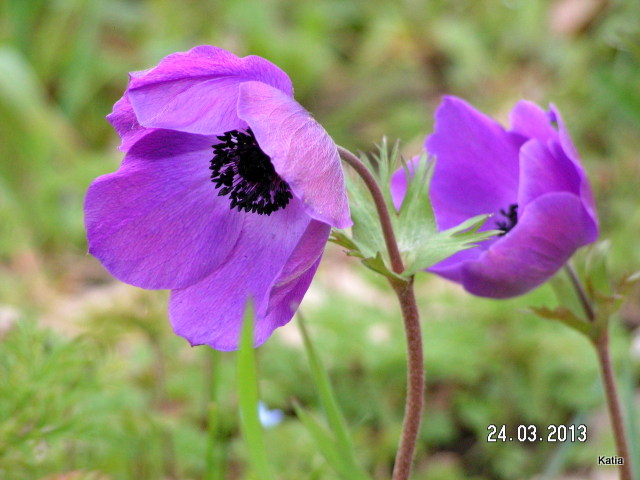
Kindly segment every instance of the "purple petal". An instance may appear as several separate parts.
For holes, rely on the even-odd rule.
[[[238,107],[238,115],[251,127],[262,150],[270,157],[276,171],[289,185],[296,196],[303,201],[306,212],[313,218],[339,228],[346,228],[352,224],[349,211],[344,177],[336,145],[324,129],[294,100],[280,91],[261,82],[248,82],[241,85]]]
[[[482,242],[476,247],[460,251],[433,266],[428,269],[429,272],[435,273],[454,282],[463,283],[463,274],[468,262],[476,261],[481,256],[482,252],[488,248],[492,244],[490,239],[489,241]]]
[[[131,105],[127,93],[114,105],[112,114],[107,115],[107,119],[112,125],[121,138],[120,150],[126,152],[137,141],[145,135],[155,130],[144,128],[139,124]]]
[[[248,214],[244,229],[231,257],[209,276],[199,283],[184,289],[174,290],[171,295],[169,308],[170,318],[175,332],[184,337],[193,345],[206,344],[218,350],[233,350],[237,348],[245,307],[248,299],[253,297],[256,317],[254,332],[256,346],[262,344],[270,335],[274,329],[288,322],[293,314],[292,302],[299,303],[305,293],[327,240],[330,230],[328,225],[313,221],[305,213],[300,201],[294,197],[287,207],[268,216]]]
[[[405,168],[401,168],[394,172],[391,178],[390,190],[393,204],[395,208],[399,211],[402,205],[408,186],[408,180]],[[413,174],[421,157],[417,156],[411,159],[407,164],[410,176],[413,177]]]
[[[579,154],[572,140],[561,115],[555,106],[551,103],[548,117],[551,121],[557,123],[560,143],[567,156],[576,164],[580,165]]]
[[[289,321],[307,290],[320,262],[321,256],[327,241],[331,228],[328,224],[314,220],[312,220],[277,278],[274,282],[271,289],[267,314],[275,319],[280,319],[274,324],[280,327]]]
[[[301,272],[300,276],[279,284],[273,289],[270,297],[266,321],[269,328],[265,330],[263,338],[256,337],[256,343],[259,344],[263,343],[271,333],[272,329],[282,326],[289,322],[300,304],[312,281],[321,260],[321,256],[305,271]]]
[[[436,114],[435,132],[427,138],[425,146],[428,153],[436,157],[435,167],[430,190],[434,210],[440,230],[450,228],[475,215],[496,212],[505,207],[516,202],[518,185],[518,151],[522,141],[521,136],[508,133],[495,121],[476,110],[465,102],[455,97],[445,97]]]
[[[559,270],[578,248],[590,242],[591,220],[579,197],[568,192],[558,192],[544,195],[531,202],[524,210],[516,227],[486,250],[477,261],[468,262],[463,269],[463,284],[466,290],[476,295],[494,298],[506,298],[522,294],[542,284]]]
[[[240,58],[222,49],[208,46],[200,46],[189,51],[170,55],[162,60],[157,67],[151,69],[141,76],[132,77],[128,92],[129,97],[139,123],[147,128],[164,128],[198,134],[213,135],[244,127],[237,115],[236,108],[238,97],[238,86],[242,83],[253,79],[270,85],[289,97],[293,95],[292,85],[287,75],[275,65],[260,57],[252,56]]]
[[[90,253],[97,257],[111,274],[123,281],[143,288],[160,289],[185,287],[199,281],[224,262],[236,243],[245,218],[244,214],[230,210],[228,198],[219,197],[209,178],[212,138],[160,130],[151,133],[132,147],[118,171],[98,178],[90,187],[85,200],[85,217]]]
[[[518,195],[518,205],[521,210],[538,197],[546,193],[566,191],[579,196],[580,192],[580,177],[574,164],[564,155],[553,155],[546,145],[537,140],[531,140],[524,144],[520,151],[520,185]]]
[[[512,132],[519,134],[528,139],[536,139],[545,144],[549,141],[554,141],[558,140],[558,133],[553,127],[548,114],[541,108],[537,105],[528,101],[522,100],[513,108],[510,115],[511,129]]]
[[[597,237],[598,231],[598,222],[594,196],[592,191],[591,186],[582,166],[578,152],[574,145],[561,115],[554,105],[550,105],[550,110],[549,115],[558,125],[560,144],[563,152],[575,165],[581,178],[580,195],[589,212],[595,227],[595,232],[594,241]],[[551,146],[557,149],[556,144]]]

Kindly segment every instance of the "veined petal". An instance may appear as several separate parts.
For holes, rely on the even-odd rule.
[[[516,226],[504,237],[497,241],[474,262],[468,262],[465,266],[462,277],[464,288],[472,294],[494,298],[506,298],[522,294],[542,284],[560,269],[578,248],[590,242],[591,219],[579,196],[566,192],[556,192],[540,196],[525,208]]]
[[[303,202],[306,212],[313,218],[339,228],[346,228],[352,224],[349,211],[344,177],[336,145],[327,133],[302,106],[279,90],[259,82],[248,82],[241,85],[238,106],[238,114],[251,128],[261,149],[269,156],[276,171],[289,185],[294,194]]]
[[[169,308],[170,318],[175,332],[184,337],[193,345],[206,344],[218,350],[233,350],[237,348],[245,307],[249,297],[254,300],[256,320],[254,325],[255,345],[260,345],[267,339],[274,329],[290,320],[294,310],[290,304],[283,307],[282,301],[300,301],[307,288],[329,234],[329,227],[315,222],[306,214],[300,200],[293,198],[287,208],[275,212],[269,216],[248,215],[243,231],[231,257],[210,275],[200,282],[187,288],[175,290],[171,294]],[[274,308],[270,308],[270,297],[274,291],[275,297]],[[276,284],[281,278],[285,283]]]
[[[163,128],[198,134],[213,135],[244,127],[236,112],[238,96],[238,87],[241,83],[252,80],[263,82],[281,91],[283,95],[291,97],[293,93],[292,85],[286,73],[270,62],[258,56],[238,57],[222,49],[209,46],[201,46],[188,51],[170,55],[162,60],[158,66],[132,78],[128,90],[130,101],[139,123],[148,128]]]
[[[497,122],[479,112],[462,100],[454,97],[445,97],[436,114],[435,132],[427,138],[425,145],[427,152],[436,158],[430,193],[435,214],[440,229],[450,228],[475,215],[497,212],[501,209],[516,202],[518,186],[518,150],[523,141],[520,136],[506,132]]]
[[[228,199],[219,196],[209,178],[212,138],[163,130],[157,130],[138,142],[130,149],[119,171],[98,178],[90,187],[85,200],[85,219],[90,253],[97,257],[109,272],[120,280],[143,288],[160,289],[185,287],[199,281],[224,262],[236,243],[245,218],[244,214],[229,209]]]

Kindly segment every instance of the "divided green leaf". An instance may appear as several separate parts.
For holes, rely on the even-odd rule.
[[[370,193],[362,180],[348,177],[348,185],[353,223],[351,239],[344,233],[334,234],[331,240],[348,249],[348,254],[359,257],[367,267],[389,278],[407,278],[428,268],[459,251],[475,247],[479,243],[496,235],[499,231],[491,230],[479,231],[489,215],[479,215],[465,221],[459,225],[444,231],[438,232],[432,207],[429,199],[429,186],[434,163],[424,155],[408,164],[400,156],[398,142],[390,151],[384,138],[377,155],[372,160],[365,156],[360,157],[375,177],[381,190],[392,221],[396,238],[405,266],[404,272],[399,276],[392,271],[378,215]],[[400,209],[396,211],[391,194],[391,180],[394,173],[399,168],[403,168],[407,181],[407,188]]]

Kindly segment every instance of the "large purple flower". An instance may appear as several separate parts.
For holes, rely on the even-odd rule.
[[[522,294],[543,283],[561,268],[578,248],[597,239],[598,223],[591,189],[575,148],[560,116],[553,105],[547,113],[531,102],[521,101],[511,111],[511,129],[507,130],[460,99],[446,96],[436,113],[435,132],[425,140],[426,153],[436,158],[430,193],[438,230],[448,229],[475,215],[489,213],[494,215],[482,228],[502,230],[501,235],[481,243],[478,247],[460,252],[428,269],[460,284],[472,294],[495,298],[506,298]],[[403,172],[397,172],[392,183],[392,192],[397,203],[403,198],[406,187],[406,178]]]
[[[219,350],[236,349],[246,302],[252,298],[256,309],[255,345],[263,343],[274,329],[288,322],[304,295],[317,268],[332,225],[341,229],[351,225],[343,175],[336,146],[321,126],[294,100],[290,78],[274,64],[255,56],[240,58],[220,48],[201,46],[186,52],[169,55],[152,69],[131,74],[127,90],[108,118],[122,138],[121,148],[126,154],[118,171],[95,179],[85,199],[85,217],[90,253],[96,256],[110,273],[122,281],[147,289],[171,289],[169,316],[175,332],[195,344],[207,344]]]

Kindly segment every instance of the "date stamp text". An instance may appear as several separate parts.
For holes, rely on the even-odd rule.
[[[551,424],[545,427],[534,425],[519,425],[512,427],[505,425],[494,425],[492,424],[487,426],[487,442],[526,442],[530,443],[532,442],[563,443],[567,442],[574,443],[578,442],[582,443],[587,441],[587,426],[583,424],[575,425],[557,425]]]

